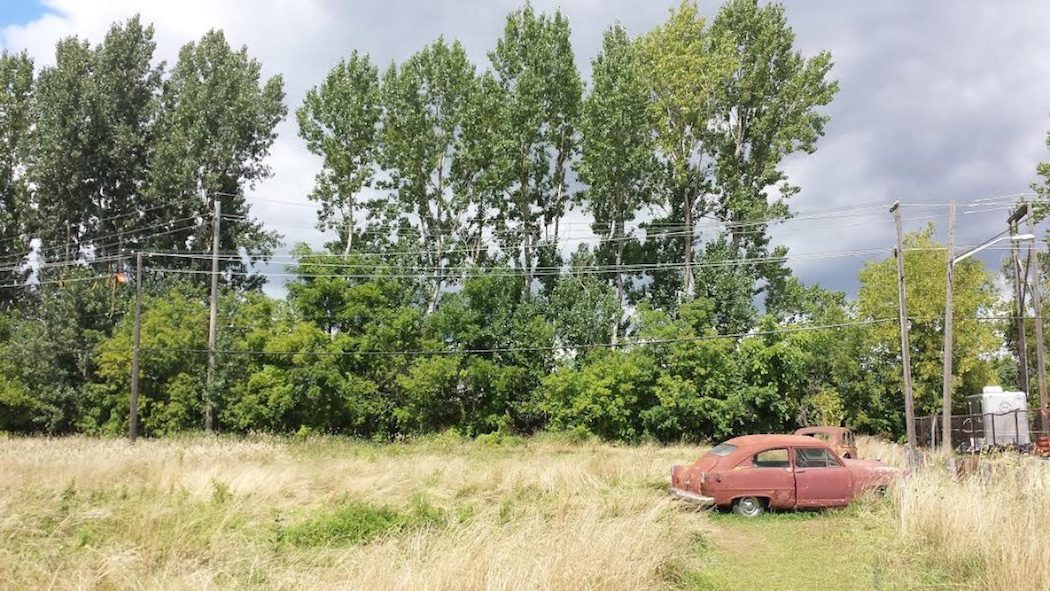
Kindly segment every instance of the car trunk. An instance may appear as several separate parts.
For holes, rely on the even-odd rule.
[[[701,488],[704,473],[710,471],[717,465],[721,457],[710,454],[706,454],[700,458],[692,465],[676,465],[672,467],[672,486],[680,489],[698,493],[702,493]]]

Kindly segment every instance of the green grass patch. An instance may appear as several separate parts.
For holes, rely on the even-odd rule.
[[[425,527],[439,527],[445,523],[444,512],[430,504],[420,496],[408,508],[399,508],[388,505],[378,505],[356,500],[344,500],[331,507],[320,509],[312,516],[301,522],[276,529],[276,543],[307,547],[330,546],[341,546],[367,543],[382,536]]]

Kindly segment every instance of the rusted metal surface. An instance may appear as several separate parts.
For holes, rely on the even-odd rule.
[[[1046,458],[1050,458],[1050,435],[1042,435],[1037,438],[1034,445],[1033,454]]]
[[[731,439],[714,448],[691,465],[675,465],[671,472],[671,492],[681,498],[700,497],[705,504],[728,508],[740,499],[759,498],[770,509],[818,508],[844,506],[865,491],[887,486],[898,478],[899,471],[876,460],[842,459],[830,445],[818,439],[802,435],[751,435]]]
[[[845,427],[829,426],[812,426],[797,429],[793,434],[807,436],[817,438],[822,440],[829,444],[842,458],[855,459],[859,457],[857,451],[855,438],[851,430]]]

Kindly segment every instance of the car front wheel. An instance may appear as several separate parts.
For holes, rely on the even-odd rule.
[[[757,517],[763,514],[766,509],[766,505],[763,499],[752,497],[743,497],[736,500],[733,504],[732,509],[734,513],[746,517]]]

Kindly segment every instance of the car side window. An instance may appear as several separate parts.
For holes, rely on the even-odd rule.
[[[762,451],[755,455],[752,460],[752,465],[757,468],[786,468],[790,466],[788,451],[786,448],[779,448]]]
[[[795,463],[797,468],[814,468],[839,467],[838,463],[828,450],[821,448],[797,448],[795,451]]]

